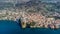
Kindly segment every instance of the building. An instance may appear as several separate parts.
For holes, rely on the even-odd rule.
[[[60,28],[60,19],[57,19],[55,22],[55,24],[56,28]]]

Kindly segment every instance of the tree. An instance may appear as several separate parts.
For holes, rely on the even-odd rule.
[[[36,23],[34,21],[30,23],[30,26],[34,26]]]

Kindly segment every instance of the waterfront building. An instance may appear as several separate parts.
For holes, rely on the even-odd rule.
[[[46,23],[51,24],[55,22],[55,19],[53,18],[47,18]]]
[[[57,19],[55,22],[55,24],[56,28],[60,28],[60,19]]]

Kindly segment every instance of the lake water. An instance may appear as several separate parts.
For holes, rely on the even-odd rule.
[[[55,30],[51,29],[47,28],[49,29],[43,28],[37,29],[39,28],[31,29],[32,28],[21,29],[21,27],[19,26],[20,25],[13,21],[3,20],[5,21],[1,20],[0,23],[0,34],[60,34],[60,29]]]

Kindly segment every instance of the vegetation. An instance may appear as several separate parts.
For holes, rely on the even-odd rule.
[[[30,23],[30,26],[34,26],[36,23],[34,21]]]

